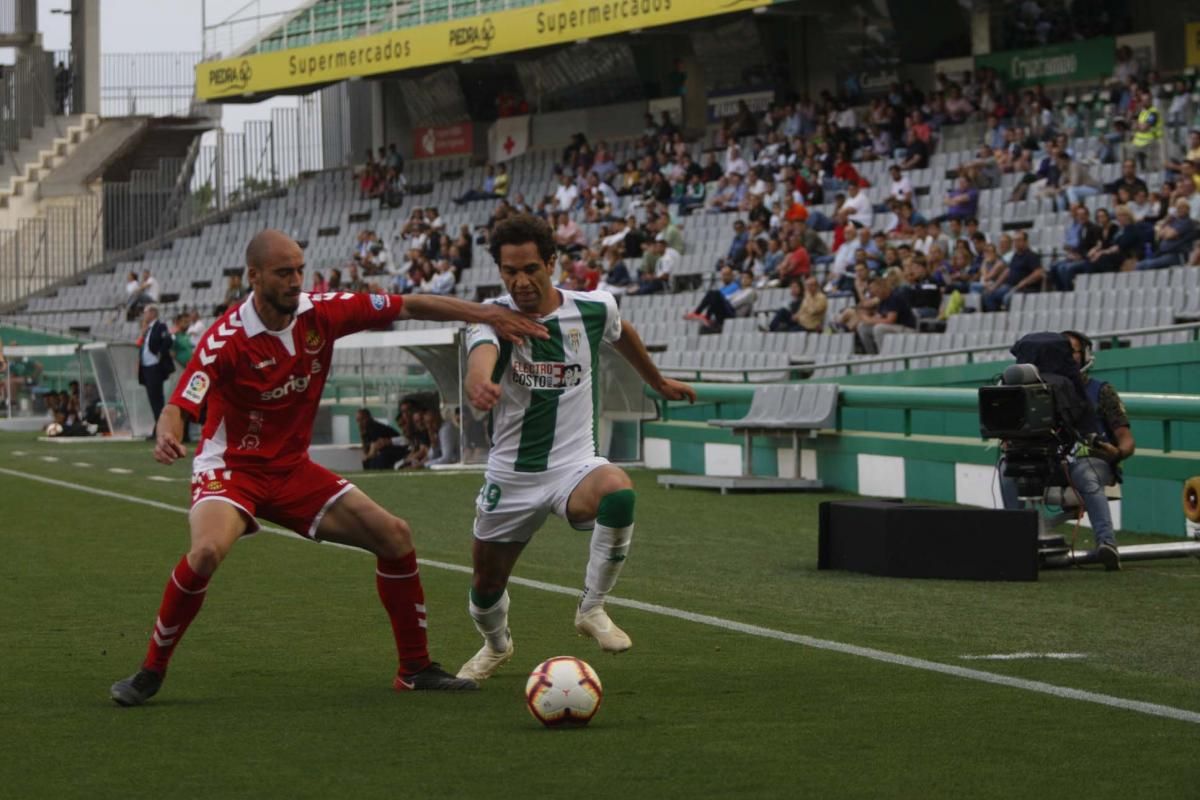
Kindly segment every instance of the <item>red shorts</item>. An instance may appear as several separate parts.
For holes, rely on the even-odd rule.
[[[248,518],[248,534],[260,530],[254,517],[260,517],[285,527],[307,538],[315,539],[316,531],[326,511],[340,497],[355,487],[345,479],[308,459],[290,469],[274,470],[258,468],[248,471],[233,469],[208,470],[192,475],[192,507],[207,501],[225,502],[241,510]]]

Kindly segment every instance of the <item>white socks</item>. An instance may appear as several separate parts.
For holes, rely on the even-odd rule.
[[[509,595],[506,590],[501,597],[494,605],[485,609],[478,607],[473,601],[469,600],[469,612],[477,629],[484,638],[491,649],[498,652],[506,651],[509,645],[508,622],[508,612],[510,603]]]
[[[633,524],[618,528],[610,527],[596,522],[591,539],[589,559],[587,566],[584,592],[579,607],[579,612],[585,612],[597,606],[602,605],[607,595],[614,587],[629,550],[633,532]]]

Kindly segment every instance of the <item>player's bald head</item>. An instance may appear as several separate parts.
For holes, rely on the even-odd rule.
[[[252,238],[246,249],[245,257],[247,268],[254,270],[263,269],[273,264],[290,260],[300,254],[300,249],[297,243],[286,234],[276,229],[264,229]]]

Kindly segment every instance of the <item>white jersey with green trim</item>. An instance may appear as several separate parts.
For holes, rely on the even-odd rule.
[[[488,463],[489,469],[536,473],[596,456],[596,427],[599,384],[596,379],[601,342],[616,342],[621,334],[621,319],[614,296],[604,291],[583,292],[559,290],[563,302],[558,309],[539,319],[551,334],[547,340],[531,339],[520,346],[501,341],[489,325],[469,325],[466,331],[467,352],[487,342],[498,347],[499,356],[492,378],[501,387],[501,398],[492,411],[493,441]],[[486,301],[514,309],[516,305],[509,294]]]

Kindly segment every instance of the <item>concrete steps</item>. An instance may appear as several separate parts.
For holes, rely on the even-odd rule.
[[[52,124],[37,130],[32,138],[23,143],[20,149],[8,159],[0,170],[0,211],[14,211],[21,205],[36,205],[38,184],[55,168],[64,162],[71,153],[98,128],[101,119],[93,113],[58,118],[58,130]]]

